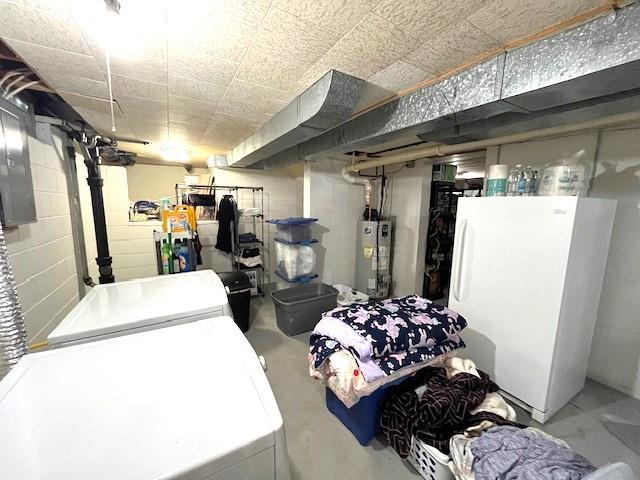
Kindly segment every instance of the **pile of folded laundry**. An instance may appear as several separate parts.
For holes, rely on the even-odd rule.
[[[466,320],[455,312],[416,295],[338,307],[325,313],[314,329],[310,338],[310,350],[309,359],[311,376],[324,382],[347,407],[355,405],[361,397],[369,395],[380,387],[413,373],[431,364],[440,363],[452,352],[465,346],[458,333],[466,327]]]

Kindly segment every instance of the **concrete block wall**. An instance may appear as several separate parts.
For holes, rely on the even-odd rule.
[[[617,206],[603,287],[600,298],[599,308],[588,371],[588,376],[613,388],[640,398],[640,201],[640,128],[604,130],[598,146],[598,133],[589,133],[543,141],[530,142],[489,149],[487,157],[487,166],[498,161],[512,166],[517,163],[541,166],[560,157],[570,155],[581,149],[585,150],[585,160],[595,165],[595,174],[589,196],[617,199]]]
[[[53,136],[51,145],[29,137],[28,141],[38,222],[9,229],[5,232],[10,262],[16,279],[19,297],[23,309],[29,342],[33,343],[44,341],[50,332],[78,301],[78,285],[71,225],[68,190],[62,151],[62,143],[59,137]]]

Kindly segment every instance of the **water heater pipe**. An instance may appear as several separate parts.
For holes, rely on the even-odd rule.
[[[342,168],[342,178],[347,182],[352,184],[363,185],[364,187],[365,201],[365,205],[371,205],[372,197],[372,182],[368,179],[353,175],[352,166],[346,166]]]
[[[22,309],[18,297],[15,281],[7,253],[5,238],[0,224],[0,379],[2,379],[27,351],[27,338]]]
[[[390,155],[375,159],[359,162],[348,166],[343,169],[343,178],[347,178],[349,174],[372,168],[426,158],[450,155],[480,150],[495,146],[516,143],[591,130],[615,126],[640,121],[640,111],[615,115],[569,125],[564,125],[508,135],[487,139],[452,145],[436,145]]]

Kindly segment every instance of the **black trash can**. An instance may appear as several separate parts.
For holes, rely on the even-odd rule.
[[[227,291],[227,296],[234,318],[235,322],[243,332],[247,332],[249,328],[251,288],[251,284],[248,276],[243,272],[237,272],[223,272],[218,274]]]

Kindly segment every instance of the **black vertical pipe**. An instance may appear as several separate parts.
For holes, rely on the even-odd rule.
[[[84,161],[88,171],[87,183],[89,185],[91,197],[97,250],[97,255],[96,262],[98,266],[100,284],[113,283],[115,279],[112,273],[112,258],[109,252],[108,239],[102,188],[104,182],[100,174],[99,159],[97,149],[95,149],[95,156],[87,146],[82,145]]]

